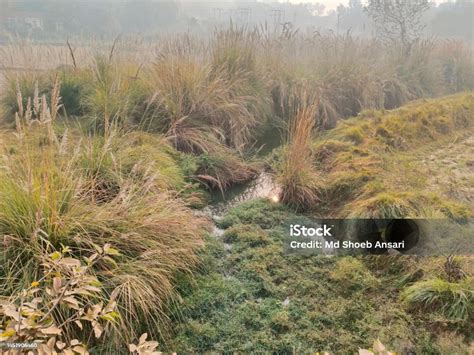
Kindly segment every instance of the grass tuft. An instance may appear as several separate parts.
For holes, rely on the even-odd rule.
[[[284,149],[281,165],[278,167],[277,180],[281,188],[280,200],[284,203],[300,210],[304,210],[313,207],[320,199],[322,179],[313,167],[311,147],[311,142],[315,123],[314,118],[317,111],[317,102],[303,90],[300,101],[290,122],[287,145]]]
[[[419,281],[405,289],[401,295],[402,300],[411,307],[418,307],[422,309],[429,309],[438,311],[447,319],[453,321],[466,321],[472,314],[474,303],[474,296],[472,280],[467,279],[460,282],[449,282],[439,278],[429,280]]]

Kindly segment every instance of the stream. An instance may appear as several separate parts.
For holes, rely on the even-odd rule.
[[[216,191],[211,194],[211,203],[199,212],[210,219],[213,224],[213,228],[212,232],[213,236],[222,241],[226,250],[229,251],[232,249],[232,244],[226,243],[222,240],[222,235],[224,234],[224,230],[218,227],[215,222],[222,218],[229,210],[244,202],[260,199],[267,199],[278,204],[281,188],[275,180],[275,176],[270,172],[262,171],[255,179],[245,184],[234,186],[224,193]],[[274,128],[266,132],[261,138],[261,142],[264,142],[259,149],[257,155],[259,157],[263,157],[269,154],[282,143],[278,129]],[[334,251],[324,249],[323,254],[328,255],[334,255]]]
[[[267,198],[277,202],[280,190],[273,177],[270,173],[263,172],[258,175],[258,177],[246,184],[236,186],[232,188],[224,194],[217,192],[212,196],[212,203],[203,209],[203,214],[210,218],[213,224],[212,234],[220,240],[225,231],[219,227],[214,223],[225,215],[224,214],[232,208],[243,202],[249,201],[261,198]],[[228,251],[232,250],[232,245],[224,242],[224,248]]]
[[[225,242],[222,237],[225,231],[217,226],[215,222],[222,218],[230,209],[241,203],[262,198],[271,200],[277,204],[281,189],[276,182],[273,175],[267,172],[261,172],[255,180],[243,185],[235,186],[224,194],[216,192],[213,196],[212,203],[203,209],[201,213],[212,220],[213,226],[212,235],[223,242],[224,249],[229,252],[232,250],[232,244]],[[335,250],[324,248],[322,250],[322,254],[328,256],[335,255]],[[324,242],[326,240],[322,237],[314,237],[314,239]]]
[[[222,235],[224,234],[224,230],[217,227],[215,221],[223,217],[230,209],[243,202],[249,201],[261,198],[266,198],[278,203],[279,195],[281,190],[272,174],[268,172],[262,171],[255,179],[245,184],[234,186],[224,193],[217,191],[212,194],[212,202],[203,210],[203,214],[210,218],[213,223],[213,235],[217,238],[222,240]],[[273,127],[262,134],[257,143],[258,148],[256,154],[257,157],[262,158],[270,154],[276,148],[282,145],[281,133],[277,127]],[[224,248],[230,252],[232,245],[224,242]]]
[[[212,196],[212,201],[210,205],[205,208],[206,214],[213,218],[220,218],[230,209],[243,202],[249,201],[261,198],[267,198],[277,203],[280,192],[280,188],[274,180],[274,177],[269,172],[261,172],[257,177],[257,178],[245,184],[232,187],[224,195],[220,192],[215,192]]]

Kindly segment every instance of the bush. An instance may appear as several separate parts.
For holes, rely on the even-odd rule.
[[[78,259],[68,256],[71,249],[64,247],[61,251],[50,249],[51,254],[38,255],[42,259],[40,276],[20,292],[12,294],[7,301],[0,301],[0,341],[7,343],[13,342],[36,343],[40,353],[54,353],[58,351],[83,353],[87,353],[87,348],[93,347],[105,338],[100,339],[103,333],[108,333],[117,325],[120,315],[116,311],[116,301],[100,298],[101,284],[97,278],[90,273],[90,269],[95,265],[118,253],[109,244],[102,247],[96,246],[99,251],[84,257],[86,264],[81,263]],[[15,354],[17,350],[7,350],[6,354]]]

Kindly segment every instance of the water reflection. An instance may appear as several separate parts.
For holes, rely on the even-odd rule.
[[[275,181],[273,175],[267,172],[262,172],[256,179],[244,185],[233,187],[222,196],[222,194],[213,196],[213,204],[212,204],[206,208],[211,217],[220,217],[231,208],[243,202],[244,202],[260,198],[266,198],[273,202],[278,203],[281,189]]]

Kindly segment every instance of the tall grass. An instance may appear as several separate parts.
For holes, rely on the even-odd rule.
[[[308,89],[301,89],[300,94],[293,99],[298,101],[294,104],[295,110],[289,124],[287,143],[284,148],[282,160],[281,164],[278,168],[278,182],[281,187],[281,194],[280,198],[282,202],[301,210],[307,209],[313,207],[320,199],[322,179],[313,166],[313,161],[311,149],[311,145],[315,123],[314,118],[318,109],[318,103],[317,99],[306,91]]]
[[[145,126],[154,126],[166,133],[178,150],[197,153],[208,152],[213,138],[241,152],[253,136],[253,129],[260,126],[265,116],[265,104],[268,100],[264,97],[258,96],[257,79],[250,58],[241,58],[242,52],[235,53],[226,35],[213,51],[211,60],[210,53],[183,57],[175,53],[189,52],[193,51],[188,42],[176,42],[172,48],[167,47],[167,52],[152,66],[147,74],[147,85],[151,93],[148,103],[148,108],[153,114],[147,115]]]
[[[26,68],[20,72],[10,71],[6,80],[8,89],[2,94],[3,104],[9,108],[7,115],[11,117],[15,111],[16,81],[20,83],[22,92],[31,95],[38,80],[41,92],[52,86],[51,71],[61,71],[65,109],[69,114],[88,114],[102,129],[114,122],[152,127],[170,135],[179,149],[205,151],[204,143],[209,133],[231,147],[240,150],[250,146],[257,130],[266,124],[268,118],[275,114],[287,118],[292,111],[288,104],[292,92],[303,81],[307,82],[311,91],[319,94],[317,128],[332,128],[339,119],[355,115],[367,108],[395,108],[412,99],[470,89],[474,87],[472,56],[472,48],[461,42],[436,40],[425,40],[414,43],[408,53],[397,46],[387,47],[375,41],[357,38],[348,33],[341,35],[314,33],[303,33],[286,29],[280,31],[263,27],[251,28],[232,25],[226,29],[219,29],[207,40],[190,35],[167,37],[150,46],[139,41],[116,41],[112,47],[96,43],[89,47],[51,49],[30,45],[2,47],[0,66],[11,67],[15,62]],[[33,55],[38,57],[37,63],[33,61],[29,61]],[[63,64],[72,65],[67,71]]]
[[[120,322],[120,333],[109,334],[109,340],[120,342],[136,338],[142,326],[156,336],[165,336],[167,329],[167,307],[179,298],[176,292],[175,278],[178,274],[190,272],[198,261],[197,252],[203,243],[202,238],[207,228],[207,220],[194,216],[173,191],[159,188],[156,183],[156,174],[143,174],[139,180],[130,172],[119,170],[122,165],[115,149],[124,145],[111,142],[105,149],[102,143],[92,153],[88,153],[89,145],[69,137],[70,143],[64,142],[65,138],[50,140],[46,127],[25,126],[17,150],[5,155],[1,164],[0,195],[0,232],[5,242],[0,254],[0,278],[3,286],[0,294],[5,296],[17,292],[24,286],[40,278],[38,272],[43,256],[67,246],[72,247],[77,258],[94,250],[94,245],[113,244],[121,254],[114,262],[101,262],[92,269],[104,286],[104,299],[112,296],[118,303],[118,309],[122,316]],[[98,174],[102,170],[112,170],[116,177],[114,188],[98,182],[109,177]],[[106,193],[108,198],[90,198],[99,185],[102,197]]]
[[[338,120],[357,115],[366,108],[394,109],[410,100],[474,88],[472,50],[467,44],[433,40],[416,41],[408,53],[397,46],[386,47],[376,41],[354,37],[349,33],[342,35],[300,32],[285,28],[281,31],[264,27],[251,28],[232,25],[228,28],[218,29],[207,40],[189,34],[166,37],[151,45],[138,41],[116,40],[112,46],[97,43],[88,48],[71,46],[56,50],[46,50],[42,47],[12,46],[1,51],[1,65],[10,66],[15,56],[25,67],[33,54],[41,58],[37,64],[21,71],[10,71],[6,79],[6,89],[0,95],[4,121],[14,123],[14,115],[19,109],[18,92],[23,93],[21,105],[27,107],[27,97],[49,95],[58,76],[62,82],[60,95],[63,103],[59,116],[75,116],[98,133],[106,136],[117,128],[123,131],[138,129],[162,134],[173,147],[182,152],[205,157],[213,156],[215,161],[232,151],[233,157],[242,156],[252,149],[258,136],[276,122],[291,122],[301,85],[318,98],[313,117],[315,131],[334,128]],[[231,177],[229,165],[218,163],[211,169],[203,169],[199,174],[206,177],[209,186],[227,188],[230,181],[239,182],[243,180],[235,174]],[[252,176],[246,166],[239,164],[245,177]],[[73,66],[53,69],[53,63]],[[46,60],[36,52],[43,49]],[[213,178],[221,181],[211,183]]]

